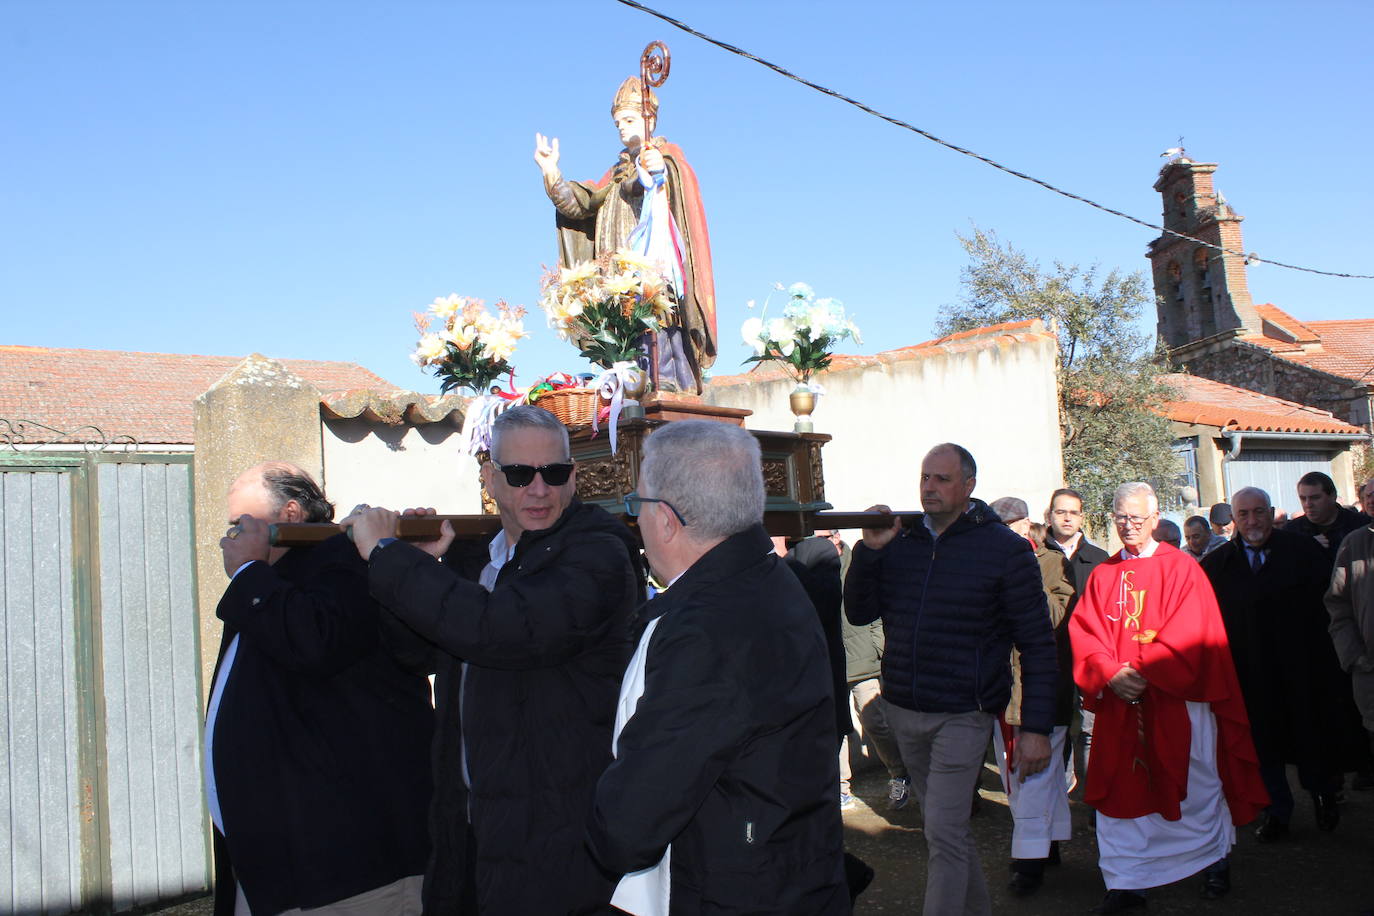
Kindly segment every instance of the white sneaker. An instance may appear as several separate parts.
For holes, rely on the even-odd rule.
[[[846,810],[850,810],[854,808],[856,804],[854,796],[848,793],[842,793],[840,796],[840,808],[842,811]]]
[[[892,778],[889,782],[888,808],[893,811],[900,810],[906,806],[910,800],[909,783],[909,778]]]

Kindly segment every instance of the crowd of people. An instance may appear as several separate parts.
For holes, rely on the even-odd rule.
[[[296,914],[848,914],[874,871],[844,850],[843,811],[853,806],[848,744],[862,735],[887,771],[889,808],[919,803],[928,853],[925,914],[990,913],[992,900],[968,821],[989,747],[1001,769],[1013,820],[1010,893],[1034,894],[1070,832],[1068,793],[1080,776],[1095,822],[1106,914],[1145,905],[1149,889],[1197,875],[1203,897],[1226,895],[1237,826],[1252,824],[1260,842],[1285,842],[1295,806],[1288,766],[1311,798],[1319,830],[1338,829],[1346,772],[1370,776],[1374,678],[1374,529],[1369,516],[1340,505],[1329,476],[1309,473],[1297,486],[1305,513],[1279,528],[1269,494],[1251,487],[1169,533],[1149,485],[1125,482],[1116,492],[1111,517],[1122,549],[1111,555],[1085,537],[1083,497],[1067,487],[1051,493],[1040,523],[1022,498],[975,499],[976,459],[952,442],[934,447],[920,462],[921,514],[904,520],[880,506],[852,549],[835,531],[785,547],[768,538],[759,444],[745,429],[708,421],[673,421],[646,438],[635,491],[623,499],[635,529],[578,497],[567,429],[539,407],[515,407],[498,417],[481,481],[499,511],[501,530],[488,542],[457,538],[447,521],[437,541],[399,540],[397,511],[360,505],[340,522],[347,531],[312,547],[274,547],[269,525],[334,518],[322,488],[298,467],[275,461],[244,470],[228,494],[229,529],[220,543],[229,584],[216,612],[225,626],[204,729],[206,786],[216,846],[216,916]],[[1374,480],[1359,495],[1374,510]]]

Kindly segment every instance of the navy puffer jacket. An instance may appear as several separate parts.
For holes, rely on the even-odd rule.
[[[886,635],[886,653],[882,660],[882,695],[888,702],[919,712],[960,713],[981,710],[997,715],[1005,708],[1011,692],[1010,653],[1013,644],[1020,650],[1023,675],[1022,729],[1048,735],[1053,727],[1057,664],[1055,643],[1039,568],[1027,541],[1007,528],[985,503],[975,499],[968,510],[936,539],[919,519],[878,552],[856,544],[845,585],[845,611],[852,624],[863,625],[881,617]]]

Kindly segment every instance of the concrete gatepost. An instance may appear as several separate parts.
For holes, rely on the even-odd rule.
[[[203,686],[208,699],[223,626],[214,613],[227,582],[218,543],[227,526],[225,501],[230,484],[244,469],[267,460],[284,460],[300,466],[317,480],[322,480],[321,391],[278,362],[256,353],[249,356],[194,401],[194,434],[196,445],[194,466],[195,534]]]

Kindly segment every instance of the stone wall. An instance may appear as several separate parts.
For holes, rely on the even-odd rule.
[[[284,460],[299,465],[320,482],[340,518],[360,503],[390,507],[431,506],[446,514],[478,513],[481,505],[476,462],[460,447],[461,400],[454,396],[433,402],[409,392],[351,391],[322,403],[322,393],[278,362],[255,354],[242,363],[194,401],[195,443],[194,475],[196,566],[203,682],[208,693],[223,628],[214,611],[228,581],[218,544],[227,526],[225,504],[229,485],[244,469],[266,460]]]
[[[193,480],[197,592],[199,601],[202,683],[207,695],[212,686],[213,669],[220,643],[222,625],[214,613],[227,583],[219,542],[227,527],[226,500],[231,483],[244,469],[267,460],[288,460],[319,479],[323,469],[320,430],[320,391],[277,361],[255,353],[245,359],[193,402],[195,450]]]

